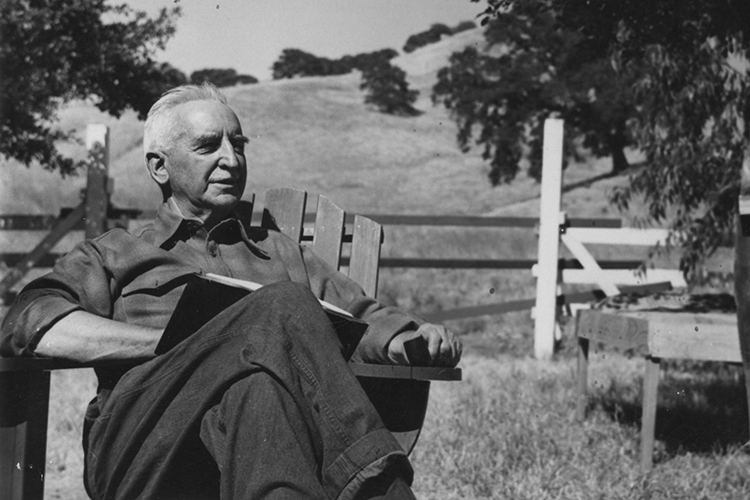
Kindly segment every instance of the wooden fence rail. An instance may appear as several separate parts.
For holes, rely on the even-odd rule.
[[[369,218],[384,225],[395,226],[418,226],[476,228],[522,228],[536,230],[540,219],[527,217],[489,217],[441,215],[366,214]],[[392,257],[383,257],[380,261],[380,268],[461,269],[530,270],[537,264],[537,259],[511,259]],[[423,313],[430,321],[441,321],[461,319],[487,315],[495,315],[531,309],[535,306],[536,299],[530,298]],[[63,209],[59,217],[48,215],[0,215],[0,231],[36,231],[53,230],[64,215],[70,217],[73,211],[69,209]],[[108,212],[109,226],[128,227],[131,221],[145,221],[154,218],[155,212],[110,208]],[[566,228],[621,228],[621,219],[606,218],[571,218],[566,221]],[[601,299],[605,296],[596,290],[557,296],[557,307]],[[641,260],[605,260],[598,263],[602,269],[633,270],[641,265]],[[15,267],[24,262],[28,255],[20,252],[0,252],[0,260],[10,267]],[[51,267],[64,253],[49,253],[34,260],[34,267]],[[576,259],[559,259],[558,269],[582,269],[583,265]],[[71,230],[84,230],[84,222],[80,219],[73,225],[68,224]],[[312,241],[312,232],[304,231],[302,241]],[[305,218],[305,224],[314,224],[315,219],[313,214]],[[342,258],[342,265],[347,266],[347,258]],[[664,289],[665,285],[658,285],[655,289]],[[351,225],[353,218],[346,223]],[[634,291],[640,288],[630,287]]]

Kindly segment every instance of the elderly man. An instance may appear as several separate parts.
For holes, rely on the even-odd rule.
[[[120,360],[108,368],[97,369],[99,392],[88,408],[84,426],[85,484],[93,499],[229,498],[414,498],[409,487],[413,473],[407,458],[383,424],[345,362],[338,337],[317,298],[345,309],[369,324],[353,358],[374,363],[408,363],[403,342],[418,337],[425,338],[434,365],[456,366],[462,347],[449,330],[367,298],[359,287],[304,248],[279,233],[251,227],[234,212],[246,184],[246,143],[238,118],[214,86],[182,86],[166,93],[152,108],[145,125],[144,150],[148,172],[164,194],[156,221],[131,234],[119,228],[77,246],[47,275],[29,284],[19,295],[2,325],[2,355],[39,355],[83,361]],[[214,273],[267,285],[230,306],[173,348],[157,356],[155,350],[184,290],[187,278],[196,274]]]

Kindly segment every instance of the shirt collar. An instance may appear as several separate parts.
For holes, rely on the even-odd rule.
[[[157,212],[157,216],[154,223],[155,238],[154,243],[156,246],[163,247],[178,231],[187,220],[183,215],[181,211],[172,198],[170,198],[160,206]],[[191,219],[190,223],[197,223],[202,225],[202,222],[196,219]]]
[[[154,225],[155,235],[154,244],[160,248],[164,248],[178,236],[181,231],[189,231],[190,234],[194,233],[196,229],[203,226],[203,221],[192,217],[186,218],[173,199],[170,198],[159,207]],[[228,223],[237,225],[242,239],[250,246],[252,250],[264,257],[269,255],[249,238],[238,214],[233,211],[217,227]]]

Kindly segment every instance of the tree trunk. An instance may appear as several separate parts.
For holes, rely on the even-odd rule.
[[[612,172],[617,173],[625,171],[630,166],[624,152],[624,148],[628,145],[623,131],[619,129],[617,131],[609,135],[608,143],[612,159]]]
[[[741,174],[739,205],[739,210],[736,227],[735,278],[735,293],[737,305],[738,327],[744,370],[746,391],[749,411],[750,409],[750,144],[745,151]],[[750,432],[750,421],[748,428]]]

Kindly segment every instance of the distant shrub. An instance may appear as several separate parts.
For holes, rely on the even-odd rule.
[[[451,29],[452,34],[456,34],[461,32],[470,30],[475,28],[478,26],[472,21],[462,21]]]
[[[230,87],[239,84],[253,84],[258,82],[257,78],[250,75],[237,74],[236,70],[229,68],[208,68],[196,71],[191,74],[190,79],[191,83],[197,84],[201,84],[206,82],[211,83],[218,87]]]
[[[361,90],[366,90],[365,103],[375,105],[381,112],[404,116],[413,116],[420,113],[412,105],[417,99],[418,91],[408,89],[405,71],[390,64],[390,60],[399,54],[392,47],[377,51],[344,56],[335,60],[316,56],[298,49],[284,49],[278,60],[272,66],[273,79],[277,79],[313,76],[329,76],[349,73],[355,69],[362,72]]]
[[[384,113],[403,116],[414,116],[420,113],[412,106],[420,93],[416,90],[410,90],[404,71],[386,61],[380,64],[366,68],[362,73],[361,90],[366,90],[365,103],[376,105],[377,109]]]
[[[330,59],[316,56],[298,49],[284,49],[280,57],[273,65],[272,70],[274,79],[290,78],[309,76],[328,76],[348,73],[356,69],[362,71],[386,62],[399,54],[396,50],[389,48],[367,53],[363,53],[355,55],[346,55],[339,59]]]
[[[272,75],[273,79],[291,78],[309,76],[327,76],[341,74],[345,74],[351,71],[350,67],[340,61],[316,56],[298,49],[284,49],[278,60],[272,65]]]
[[[403,48],[405,52],[409,53],[421,47],[440,41],[443,35],[451,36],[454,32],[447,25],[438,23],[431,26],[429,30],[410,36],[407,40]]]
[[[368,69],[385,63],[386,64],[392,59],[398,55],[397,51],[391,48],[387,48],[372,52],[366,53],[362,53],[352,56],[346,56],[342,57],[341,61],[352,69],[356,69],[364,72]]]

